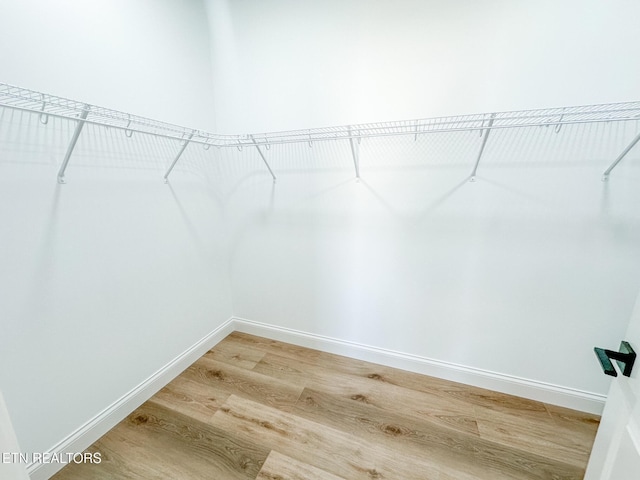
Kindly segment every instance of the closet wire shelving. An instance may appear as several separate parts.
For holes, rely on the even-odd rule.
[[[307,143],[311,146],[314,142],[331,141],[350,141],[356,177],[360,177],[358,145],[362,139],[378,137],[413,135],[416,140],[419,135],[441,132],[478,131],[483,138],[471,176],[473,181],[491,130],[498,129],[543,126],[553,126],[556,133],[560,132],[562,125],[640,120],[640,101],[580,106],[437,117],[418,119],[264,133],[231,135],[217,134],[176,125],[7,84],[0,82],[0,106],[7,108],[39,114],[40,122],[46,125],[50,117],[62,118],[76,122],[75,130],[58,173],[58,183],[64,183],[64,175],[77,141],[85,124],[91,124],[123,130],[126,136],[130,137],[135,133],[171,139],[181,142],[181,146],[164,176],[165,182],[189,144],[202,144],[206,150],[213,146],[219,148],[255,148],[275,181],[276,177],[268,162],[264,150],[278,144]],[[640,131],[603,174],[603,180],[607,179],[610,173],[627,154],[640,140]]]

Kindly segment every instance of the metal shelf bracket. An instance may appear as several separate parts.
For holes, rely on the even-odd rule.
[[[267,161],[265,156],[260,148],[260,147],[253,136],[254,135],[250,135],[250,137],[256,148],[259,154],[266,166],[273,179],[274,184],[276,181],[276,177],[269,164]]]
[[[564,126],[610,122],[640,121],[640,101],[552,108],[435,117],[409,120],[393,121],[263,133],[253,135],[241,134],[218,134],[189,128],[52,95],[0,82],[0,108],[7,108],[36,114],[41,124],[47,124],[50,118],[62,119],[73,122],[76,129],[58,175],[58,182],[63,183],[66,168],[81,131],[85,123],[124,131],[125,136],[131,138],[134,133],[185,142],[164,177],[165,181],[188,144],[201,144],[206,150],[213,146],[217,148],[237,148],[241,152],[244,146],[255,147],[275,181],[275,177],[264,154],[273,145],[296,144],[307,143],[310,147],[322,142],[349,140],[356,176],[360,179],[359,146],[363,138],[411,135],[415,141],[422,135],[450,132],[477,132],[481,138],[481,145],[469,180],[474,180],[491,131],[497,129],[507,129],[549,126],[558,134]],[[640,140],[639,133],[602,176],[604,181],[617,165]]]
[[[348,127],[348,131],[351,150],[353,158],[356,176],[356,179],[359,180],[360,179],[359,158],[359,140],[357,144],[354,141],[351,127]]]
[[[495,119],[496,117],[496,113],[492,113],[490,117],[488,124],[486,128],[484,128],[484,137],[473,169],[470,176],[470,181],[473,182],[475,181],[476,173],[484,150]],[[482,129],[481,134],[482,136]]]
[[[132,120],[131,119],[131,115],[128,114],[128,120],[127,124],[125,128],[125,135],[129,138],[131,138],[133,134],[133,131],[128,128],[131,124]]]
[[[640,140],[640,132],[638,134],[609,167],[603,174],[602,181],[608,180],[609,175],[611,172],[622,160],[629,152]]]
[[[559,133],[561,129],[562,125],[562,122],[564,117],[564,113],[565,109],[563,109],[563,111],[558,121],[554,130],[555,133]]]
[[[66,169],[68,165],[71,156],[81,133],[90,110],[90,105],[86,104],[80,116],[73,135],[69,145],[63,161],[58,173],[57,178],[59,184],[64,184],[65,182],[64,178]]]
[[[46,102],[44,94],[41,94],[42,100],[42,106],[40,116],[39,118],[41,123],[45,125],[48,123],[49,118],[48,114],[45,113]]]
[[[189,144],[192,137],[193,137],[194,133],[192,131],[192,133],[188,135],[188,136],[184,142],[180,150],[174,159],[164,176],[164,183],[167,184],[168,182],[168,177],[171,172]]]

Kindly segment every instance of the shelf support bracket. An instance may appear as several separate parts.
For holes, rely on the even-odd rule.
[[[168,182],[168,177],[183,153],[189,144],[191,139],[193,136],[193,132],[186,138],[185,142],[176,156],[164,176],[164,183],[167,184]]]
[[[348,130],[351,150],[353,158],[356,176],[357,181],[360,179],[359,158],[359,152],[358,145],[355,143],[352,134],[351,126]]]
[[[85,104],[84,108],[80,116],[73,135],[69,145],[63,161],[58,172],[57,178],[58,184],[64,184],[65,182],[64,178],[66,169],[68,165],[70,159],[83,128],[90,109],[90,105]]]
[[[485,128],[484,137],[473,169],[470,176],[470,181],[473,182],[475,181],[476,173],[484,150],[490,133],[491,132],[491,128],[494,122],[496,114],[494,112],[490,118],[487,127]]]
[[[276,177],[265,157],[260,147],[257,143],[253,135],[249,135],[263,161],[272,177],[274,184],[276,181]]]
[[[611,172],[622,160],[629,152],[640,140],[640,133],[639,133],[624,150],[611,165],[603,174],[602,180],[604,181],[608,180],[609,175]]]

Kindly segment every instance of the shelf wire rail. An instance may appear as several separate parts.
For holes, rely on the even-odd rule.
[[[358,153],[354,141],[359,142],[363,139],[390,136],[413,135],[416,140],[419,135],[434,133],[477,131],[483,136],[481,147],[471,177],[473,181],[490,132],[495,129],[547,126],[552,126],[557,134],[563,125],[640,120],[640,101],[566,107],[436,117],[420,119],[382,122],[285,131],[234,135],[218,134],[176,125],[7,84],[0,82],[0,106],[38,114],[41,123],[47,124],[50,116],[75,121],[76,128],[58,175],[58,181],[63,184],[65,170],[83,126],[89,124],[121,129],[130,138],[135,133],[177,140],[182,146],[164,176],[165,182],[189,143],[202,144],[207,151],[212,145],[219,148],[256,148],[275,182],[275,175],[269,164],[262,148],[269,150],[273,145],[299,143],[306,143],[311,146],[314,142],[348,140],[351,147],[357,179],[360,175]],[[603,174],[603,180],[607,179],[610,173],[640,140],[640,132]]]

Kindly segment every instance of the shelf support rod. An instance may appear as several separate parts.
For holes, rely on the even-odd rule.
[[[269,164],[267,161],[265,156],[256,141],[252,134],[250,137],[263,161],[272,177],[275,184],[276,180],[276,177]]]
[[[193,135],[193,131],[187,138],[185,141],[184,145],[183,145],[171,164],[164,176],[164,183],[167,184],[168,182],[168,177],[172,171],[176,164],[187,147],[189,145],[190,141],[194,134]]]
[[[65,182],[64,178],[66,169],[68,165],[70,159],[83,128],[90,109],[90,105],[85,104],[84,108],[80,116],[73,135],[69,145],[63,161],[58,172],[57,178],[58,184],[64,184]]]
[[[604,181],[608,180],[609,175],[611,172],[622,160],[629,152],[640,140],[640,133],[639,133],[624,150],[617,158],[612,164],[603,174],[602,180]]]
[[[475,181],[476,173],[484,150],[496,115],[495,113],[492,113],[487,126],[484,133],[484,137],[478,154],[477,159],[472,172],[470,176],[470,181],[473,182]]]
[[[360,180],[359,159],[359,155],[358,146],[354,143],[354,139],[353,139],[351,127],[349,127],[348,131],[351,150],[353,158],[356,176],[356,179]]]

